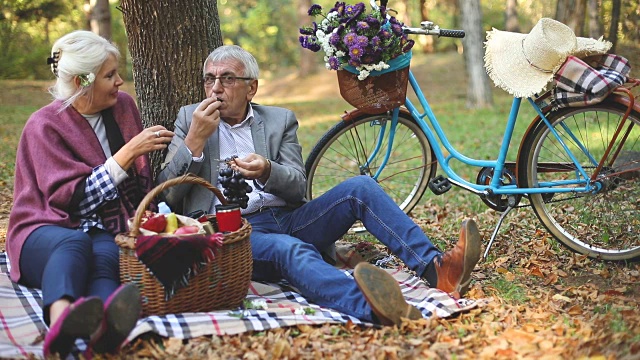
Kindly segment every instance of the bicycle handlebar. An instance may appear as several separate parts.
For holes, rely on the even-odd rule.
[[[413,28],[407,27],[403,28],[404,33],[408,34],[427,35],[435,35],[439,37],[464,38],[465,36],[465,30],[440,29],[437,25],[432,28],[428,28],[424,27],[418,28]]]
[[[465,30],[441,29],[436,25],[432,22],[428,21],[423,21],[420,28],[404,27],[403,32],[407,34],[426,35],[435,35],[439,37],[464,38],[465,36]],[[371,7],[375,9],[380,9],[376,2],[376,0],[370,0]],[[380,0],[381,6],[386,6],[389,0]]]

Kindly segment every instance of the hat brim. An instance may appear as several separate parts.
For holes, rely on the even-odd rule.
[[[491,31],[487,32],[487,40],[485,43],[485,55],[484,59],[487,72],[489,76],[496,85],[515,97],[523,98],[530,97],[542,90],[553,77],[556,69],[552,73],[543,72],[530,65],[523,52],[520,47],[522,41],[528,34],[524,34],[504,31],[494,29]]]
[[[612,46],[611,42],[605,40],[601,37],[598,39],[589,38],[577,37],[577,47],[575,51],[573,51],[571,55],[581,58],[588,56],[596,55],[600,55],[604,54],[608,52]]]
[[[559,62],[551,72],[543,72],[530,65],[520,47],[522,41],[528,34],[510,32],[494,29],[487,33],[487,40],[485,44],[485,55],[484,59],[487,72],[495,85],[503,89],[513,96],[523,98],[530,97],[542,91],[553,78],[556,71],[560,68],[564,61]],[[576,48],[567,54],[582,58],[594,55],[606,54],[612,46],[611,42],[599,39],[576,37]]]

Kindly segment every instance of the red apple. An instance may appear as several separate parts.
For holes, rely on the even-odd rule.
[[[199,232],[199,227],[197,226],[181,226],[183,227],[179,227],[174,233],[176,235],[180,235],[195,234]]]

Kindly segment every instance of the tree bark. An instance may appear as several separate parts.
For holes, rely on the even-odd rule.
[[[181,106],[201,101],[205,96],[202,80],[202,69],[204,61],[211,51],[222,44],[222,39],[216,1],[200,0],[148,1],[142,0],[121,0],[121,7],[129,44],[129,50],[132,58],[135,89],[144,127],[159,124],[173,131],[177,112]],[[155,153],[151,156],[154,177],[159,170],[163,154]]]
[[[421,36],[417,37],[416,41],[421,44],[424,53],[433,53],[435,50],[434,44],[434,40],[432,36]],[[430,20],[428,16],[429,12],[428,5],[426,0],[420,0],[421,22]]]
[[[480,108],[492,106],[493,102],[489,79],[484,67],[484,50],[483,45],[485,32],[482,27],[482,14],[479,0],[458,0],[461,12],[461,19],[462,27],[465,31],[466,35],[463,41],[465,64],[468,76],[467,95],[467,106],[471,108]]]
[[[588,20],[589,29],[588,36],[592,38],[598,38],[604,34],[603,26],[600,17],[599,9],[598,0],[588,0],[587,4],[588,16]]]
[[[317,60],[318,54],[300,46],[298,47],[300,54],[300,62],[298,70],[298,77],[304,77],[317,72]],[[312,4],[312,0],[298,0],[298,22],[299,28],[309,25],[312,18],[308,15],[308,11]]]
[[[517,0],[506,0],[505,23],[505,30],[511,32],[520,32],[520,28],[519,23],[517,9]]]
[[[611,53],[615,53],[618,37],[618,31],[620,18],[621,6],[621,0],[612,0],[611,24],[609,32],[608,40],[613,44],[610,50]]]
[[[556,10],[556,20],[565,24],[572,29],[577,36],[583,36],[586,13],[586,0],[558,0]]]
[[[96,0],[90,12],[91,13],[91,17],[90,21],[91,31],[105,38],[110,40],[112,36],[111,18],[111,14],[110,9],[109,0]]]

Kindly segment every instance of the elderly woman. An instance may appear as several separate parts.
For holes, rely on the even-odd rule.
[[[45,356],[58,353],[63,358],[68,354],[76,338],[90,338],[90,352],[101,353],[117,351],[135,324],[140,314],[139,292],[133,284],[120,286],[118,248],[113,235],[127,230],[126,222],[150,188],[152,181],[148,153],[165,149],[174,134],[160,125],[143,129],[139,112],[133,99],[118,88],[124,83],[117,70],[120,53],[112,43],[89,31],[75,31],[64,36],[54,43],[48,62],[57,80],[50,89],[55,101],[33,113],[24,127],[17,152],[13,207],[10,215],[6,246],[11,264],[10,276],[12,280],[26,286],[42,289],[44,320],[50,327],[43,346]]]

